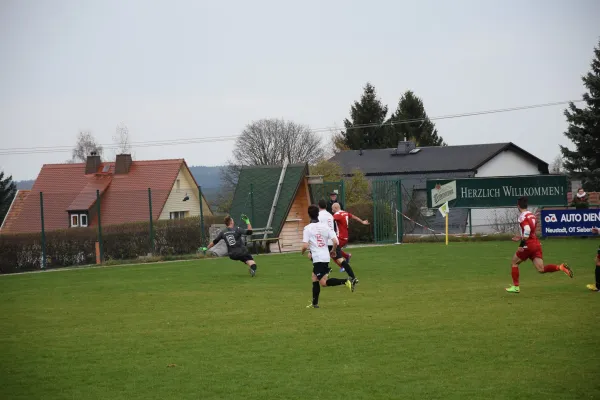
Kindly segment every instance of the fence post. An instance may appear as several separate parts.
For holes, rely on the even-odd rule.
[[[544,206],[541,206],[539,209],[539,220],[540,236],[542,239],[546,239],[546,238],[543,233],[544,233],[544,231],[541,226],[542,224],[542,219],[541,221],[542,215],[542,211],[543,213]],[[538,227],[539,226],[536,226],[536,231]],[[537,235],[537,232],[536,233]]]
[[[373,220],[374,226],[374,239],[377,244],[378,240],[378,231],[377,208],[377,196],[378,182],[374,181],[373,184],[373,216],[374,222]]]
[[[46,268],[46,238],[45,234],[44,217],[43,193],[43,192],[40,191],[40,202],[41,224],[41,237],[42,257],[42,261],[41,268],[44,269]]]
[[[199,194],[200,210],[200,219],[201,239],[201,246],[204,246],[204,229],[203,208],[203,198],[201,186],[199,184],[198,189]]]
[[[251,221],[253,222],[255,221],[254,206],[253,188],[253,184],[251,182],[250,187],[250,193],[251,211]]]
[[[153,219],[152,205],[152,201],[151,188],[148,188],[148,193],[149,213],[149,217],[150,239],[150,249],[152,254],[154,254],[155,249],[154,240]]]
[[[469,236],[472,236],[472,210],[470,207],[468,210],[469,229]]]
[[[98,238],[99,244],[100,258],[100,262],[101,264],[104,260],[104,255],[103,242],[102,236],[101,217],[101,203],[100,194],[99,190],[96,190],[97,199],[96,200],[97,207],[98,225]]]
[[[341,181],[341,198],[342,204],[347,205],[345,194],[345,182],[343,178]]]
[[[400,178],[397,182],[397,204],[396,213],[398,218],[398,222],[396,227],[397,233],[396,231],[397,237],[397,243],[402,243],[403,239],[403,218],[402,214],[403,210],[402,201],[402,188],[401,181]],[[398,217],[398,212],[400,214]]]

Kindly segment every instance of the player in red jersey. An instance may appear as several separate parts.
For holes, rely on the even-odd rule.
[[[534,265],[538,272],[543,273],[548,273],[561,271],[572,278],[574,274],[567,264],[562,264],[558,265],[552,264],[544,265],[541,244],[535,233],[536,229],[536,219],[535,215],[527,210],[528,206],[528,197],[522,197],[518,199],[517,206],[520,213],[518,220],[520,225],[521,236],[513,238],[513,241],[519,241],[520,243],[517,252],[513,255],[512,262],[512,273],[513,285],[505,290],[510,293],[520,293],[519,282],[519,264],[529,259],[532,260]]]
[[[336,224],[336,232],[338,236],[339,246],[341,249],[347,245],[349,236],[348,231],[348,226],[350,217],[364,225],[368,225],[369,221],[364,219],[364,221],[350,213],[342,210],[339,203],[335,203],[332,205],[333,217]],[[349,261],[350,255],[342,252],[342,256]]]

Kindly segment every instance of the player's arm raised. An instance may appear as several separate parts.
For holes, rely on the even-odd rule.
[[[250,221],[246,214],[242,214],[241,217],[242,221],[247,225],[246,235],[252,235],[253,229]]]
[[[352,214],[350,214],[351,218],[359,222],[364,225],[369,225],[369,221],[367,220],[363,220],[356,216]]]

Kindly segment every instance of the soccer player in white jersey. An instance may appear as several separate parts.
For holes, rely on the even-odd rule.
[[[308,257],[313,262],[312,285],[312,303],[306,308],[319,308],[318,300],[319,302],[320,287],[345,285],[352,291],[352,284],[350,279],[329,278],[329,274],[331,270],[329,267],[329,260],[337,250],[338,242],[336,234],[327,224],[319,222],[319,208],[315,205],[308,206],[308,214],[312,223],[304,227],[303,236],[302,256],[309,249]],[[332,243],[332,250],[330,253],[327,244],[330,239]]]
[[[352,287],[352,291],[354,291],[358,280],[355,275],[348,261],[344,257],[341,250],[340,241],[338,236],[338,245],[334,253],[332,246],[332,242],[330,239],[327,243],[331,254],[331,257],[336,263],[340,268],[340,272],[346,272],[351,279]],[[329,228],[335,231],[335,227],[334,216],[328,212],[326,208],[327,206],[325,200],[320,200],[318,204],[319,208],[319,222],[327,224]]]

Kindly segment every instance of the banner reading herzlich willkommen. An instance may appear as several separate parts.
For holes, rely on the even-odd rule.
[[[534,206],[567,206],[568,178],[562,175],[536,175],[534,176],[524,176],[481,178],[445,179],[435,179],[427,180],[427,202],[428,208],[436,208],[448,201],[450,208],[489,208],[516,207],[516,203],[519,197],[525,196],[529,198],[529,205]]]

